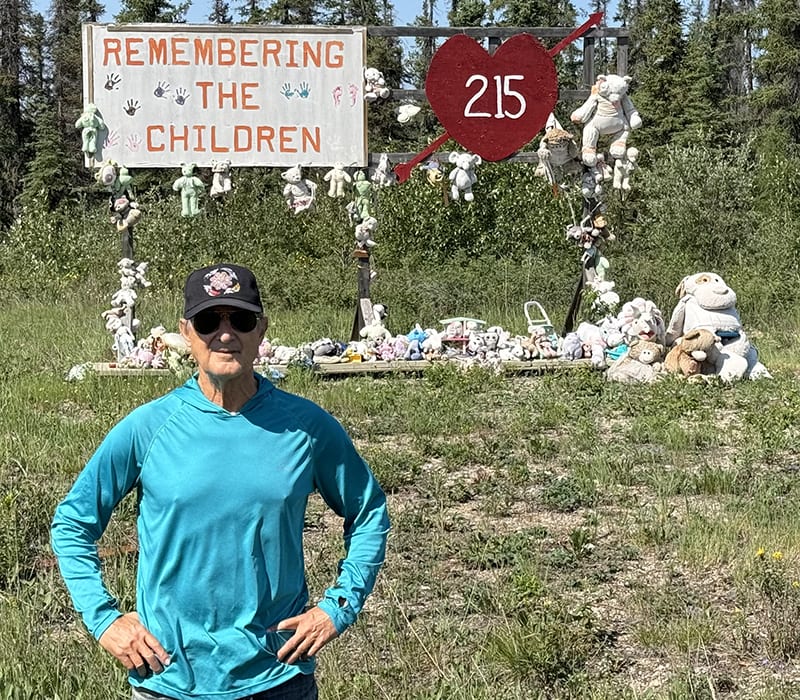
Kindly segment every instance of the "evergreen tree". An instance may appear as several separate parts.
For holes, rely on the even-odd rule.
[[[448,14],[448,20],[451,26],[458,27],[475,27],[482,26],[487,19],[490,13],[490,6],[483,0],[452,0],[451,4],[451,8]]]
[[[262,0],[247,0],[246,3],[238,8],[238,13],[243,22],[249,24],[265,24],[267,21],[267,11],[263,6]]]
[[[3,0],[0,4],[0,229],[9,225],[14,219],[14,201],[17,195],[22,174],[23,155],[20,150],[23,143],[23,122],[21,106],[22,50],[22,19],[28,8],[25,0]]]
[[[315,0],[274,0],[266,12],[266,19],[271,22],[276,22],[283,25],[311,25],[316,23],[316,17],[317,13]]]
[[[82,22],[99,22],[100,18],[105,13],[105,7],[96,0],[79,0],[78,5],[82,18]]]
[[[683,10],[679,0],[646,0],[638,11],[634,13],[630,26],[631,36],[631,64],[634,81],[631,92],[633,99],[642,118],[643,126],[635,137],[636,145],[653,148],[667,144],[675,134],[681,132],[684,126],[683,101],[683,87],[676,78],[680,71],[685,52],[684,40],[682,36]]]
[[[53,77],[52,84],[52,95],[56,115],[63,137],[74,146],[75,154],[80,153],[80,137],[73,125],[82,111],[82,60],[81,25],[84,15],[73,0],[53,0],[50,8],[51,26],[47,42],[52,52]]]
[[[702,16],[702,8],[698,2],[693,9],[693,14],[686,41],[685,57],[676,80],[682,91],[684,125],[682,131],[676,135],[676,142],[687,145],[703,141],[710,145],[718,146],[731,144],[734,129],[728,105],[729,96],[725,90],[725,71],[719,60],[719,53],[716,49],[714,27]]]
[[[23,206],[37,205],[52,210],[69,194],[75,189],[74,159],[66,152],[65,143],[62,137],[61,125],[53,103],[42,102],[35,112],[33,139],[35,154],[24,177],[23,189],[21,199]]]
[[[749,105],[749,96],[753,89],[753,42],[755,18],[755,7],[754,0],[709,0],[709,8],[707,21],[711,51],[721,70],[722,91],[725,96],[721,104],[722,108],[730,114],[731,121],[746,130],[752,120]]]
[[[758,46],[761,50],[754,62],[754,71],[758,86],[751,96],[756,110],[756,122],[759,126],[759,143],[766,152],[784,153],[790,148],[796,149],[800,138],[800,8],[796,0],[761,0],[757,11],[758,25],[762,32]]]
[[[165,0],[122,0],[119,13],[115,17],[115,21],[119,23],[180,23],[185,22],[185,14],[191,4],[190,0],[182,3],[174,4]]]
[[[490,6],[492,11],[500,16],[499,25],[504,26],[529,27],[542,27],[573,26],[576,15],[575,9],[570,0],[492,0]]]
[[[214,24],[231,24],[233,20],[230,14],[230,9],[227,0],[213,0],[212,10],[208,17],[208,21]]]
[[[429,65],[436,50],[437,46],[435,37],[415,37],[415,47],[410,53],[406,64],[407,68],[405,78],[414,86],[419,89],[423,89]],[[416,16],[412,26],[421,27],[433,27],[436,5],[436,0],[422,0],[421,14]]]

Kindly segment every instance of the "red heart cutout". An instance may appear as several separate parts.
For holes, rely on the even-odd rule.
[[[434,54],[426,79],[425,91],[431,107],[448,134],[466,149],[489,161],[497,161],[507,157],[532,140],[545,125],[557,102],[558,86],[555,66],[548,50],[531,35],[523,33],[513,36],[503,43],[490,55],[478,42],[464,34],[455,35],[446,41]]]

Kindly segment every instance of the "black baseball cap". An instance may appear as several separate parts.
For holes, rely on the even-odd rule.
[[[253,311],[263,315],[263,310],[256,278],[250,270],[239,265],[227,263],[219,263],[193,271],[187,278],[184,289],[184,318],[189,319],[205,309],[221,306],[228,306]]]

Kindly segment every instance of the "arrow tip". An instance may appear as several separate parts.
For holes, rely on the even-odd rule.
[[[596,26],[600,24],[603,18],[604,14],[603,12],[594,12],[596,13],[591,13],[589,17],[589,21],[590,25]]]

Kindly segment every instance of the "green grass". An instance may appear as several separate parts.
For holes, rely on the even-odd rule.
[[[583,699],[792,698],[798,689],[787,675],[800,649],[800,572],[799,391],[788,361],[769,382],[701,386],[672,380],[648,387],[608,385],[599,373],[581,372],[525,377],[439,367],[423,376],[358,377],[330,380],[293,367],[282,385],[321,403],[347,427],[388,492],[393,523],[385,569],[359,623],[321,654],[319,681],[323,698],[465,699],[512,698]],[[169,390],[181,380],[177,376],[125,378],[89,376],[82,382],[63,381],[72,364],[108,357],[109,339],[98,316],[103,295],[68,293],[56,303],[16,299],[0,306],[0,414],[0,639],[0,700],[39,698],[127,698],[123,670],[89,638],[72,611],[47,544],[52,511],[107,429],[136,406]],[[126,607],[134,601],[134,503],[125,501],[102,540],[109,586]],[[329,585],[341,554],[340,527],[313,498],[307,520],[308,575],[313,596]],[[273,330],[295,340],[310,317],[285,313],[273,319]],[[143,309],[151,323],[170,323],[173,299]]]

